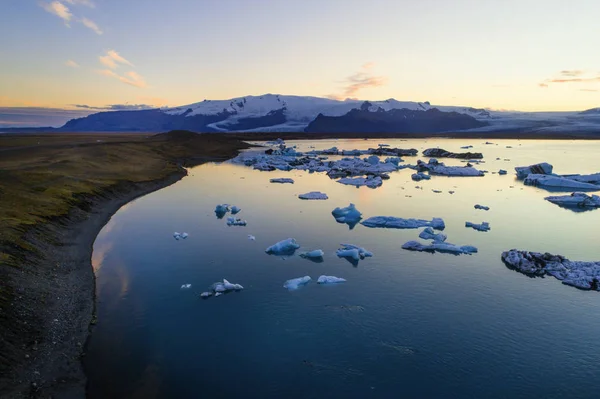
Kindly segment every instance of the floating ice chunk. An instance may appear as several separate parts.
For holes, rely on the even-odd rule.
[[[217,292],[213,295],[216,297],[223,295],[223,292]]]
[[[470,227],[476,230],[486,232],[490,230],[491,229],[488,222],[483,222],[480,224],[478,224],[470,222],[466,222],[465,225],[466,228]]]
[[[472,145],[469,145],[460,147],[462,149],[469,149],[474,147]]]
[[[286,184],[284,183],[294,184],[294,180],[290,178],[272,178],[274,179],[270,179],[270,183],[277,183]]]
[[[311,192],[299,195],[298,198],[306,200],[327,200],[328,196],[324,193],[319,192],[317,191],[313,191],[315,192]]]
[[[415,251],[438,252],[444,253],[463,254],[470,254],[478,252],[477,248],[472,246],[467,245],[463,246],[458,246],[453,244],[442,242],[434,242],[428,245],[421,243],[417,241],[409,241],[402,245],[403,249]]]
[[[411,177],[413,181],[430,180],[431,178],[431,176],[422,172],[418,172],[411,175]]]
[[[443,193],[441,192],[443,191],[439,190],[432,189],[432,192],[437,193]]]
[[[354,178],[350,178],[348,177],[337,180],[337,182],[342,184],[355,186],[357,187],[362,186],[366,186],[372,188],[378,187],[382,185],[382,177],[370,175],[365,178],[360,177]]]
[[[215,213],[218,219],[222,219],[225,215],[226,213],[230,211],[229,205],[227,204],[221,204],[216,206]]]
[[[232,206],[231,209],[230,208],[232,214],[234,215],[240,212],[241,210],[242,209],[236,206]]]
[[[445,164],[437,161],[435,158],[431,158],[427,164],[421,160],[417,160],[417,169],[422,172],[423,171],[429,171],[430,174],[442,175],[451,176],[484,176],[484,172],[478,170],[467,164],[467,166],[445,166]]]
[[[570,195],[558,196],[550,196],[545,198],[545,200],[563,207],[593,208],[600,207],[600,196],[596,195],[591,195],[591,196],[581,192],[575,192]]]
[[[343,278],[332,276],[321,275],[318,279],[317,282],[319,284],[324,284],[339,283],[346,282],[347,280]]]
[[[248,221],[233,217],[228,217],[227,220],[227,225],[230,226],[246,226],[247,224],[247,222]]]
[[[419,219],[409,219],[387,216],[375,216],[367,219],[361,222],[362,225],[373,228],[387,228],[410,229],[425,227],[431,227],[437,230],[442,230],[446,227],[444,221],[440,218],[434,218],[430,221]]]
[[[216,294],[223,293],[230,291],[236,291],[243,290],[243,286],[239,284],[233,284],[224,278],[222,282],[217,282],[212,285],[210,289]]]
[[[593,262],[571,261],[560,255],[554,255],[547,253],[543,254],[535,252],[521,251],[512,248],[512,250],[503,252],[501,256],[502,260],[509,267],[529,276],[542,276],[546,274],[554,276],[564,284],[587,290],[600,291],[600,261]]]
[[[191,288],[191,284],[183,284],[181,287],[182,290]]]
[[[185,232],[181,234],[181,238],[184,239],[185,239],[189,236],[188,233]]]
[[[357,260],[363,259],[366,257],[371,257],[373,256],[372,252],[368,251],[364,248],[355,245],[349,244],[345,244],[341,243],[342,248],[336,251],[336,255],[339,257],[348,257]]]
[[[595,174],[583,175],[576,174],[574,175],[564,175],[561,177],[567,178],[578,181],[583,182],[600,185],[600,173],[593,173]]]
[[[266,249],[265,252],[269,254],[282,255],[289,255],[293,254],[295,250],[299,248],[300,246],[294,238],[290,238],[280,241]]]
[[[449,158],[472,159],[480,159],[484,156],[480,153],[473,153],[469,152],[465,153],[455,153],[438,148],[430,148],[423,151],[423,155],[427,157],[442,158]]]
[[[200,295],[201,298],[207,298],[213,296],[213,292],[208,292],[209,291],[205,292],[202,292]]]
[[[477,204],[473,207],[476,209],[478,209],[488,211],[490,208],[488,206],[484,206],[479,204]]]
[[[574,190],[587,190],[600,191],[600,185],[583,182],[555,175],[533,174],[529,174],[524,180],[525,185],[544,187],[558,190],[562,189],[570,191]]]
[[[300,254],[301,257],[308,258],[313,258],[313,259],[317,258],[321,258],[324,256],[324,252],[320,249],[316,249],[318,250],[315,250],[307,252]]]
[[[446,241],[447,237],[447,235],[443,233],[437,233],[437,235],[431,227],[426,227],[419,235],[419,237],[426,240],[432,240],[436,242],[442,242]]]
[[[303,276],[305,277],[301,277],[288,280],[284,283],[283,287],[289,290],[295,290],[311,281],[311,277],[309,276]]]
[[[502,169],[501,168],[498,172],[499,175],[507,175],[507,171]]]
[[[351,230],[362,218],[362,214],[358,211],[353,203],[349,203],[351,204],[347,207],[343,208],[336,207],[332,212],[332,214],[338,223],[344,223],[349,225]]]
[[[254,240],[256,240],[255,236],[251,235],[248,235],[248,240],[256,241]]]
[[[550,163],[540,163],[532,165],[523,167],[515,167],[515,170],[519,179],[525,179],[528,175],[532,174],[547,175],[552,173],[553,167]]]
[[[183,232],[185,233],[174,232],[173,235],[173,237],[177,240],[181,239],[185,239],[189,236],[188,233]]]

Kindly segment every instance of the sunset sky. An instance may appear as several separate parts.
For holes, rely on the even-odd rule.
[[[211,99],[271,93],[369,99],[375,100],[391,98],[445,105],[462,105],[517,110],[580,110],[600,106],[600,1],[596,0],[452,0],[393,1],[389,0],[168,0],[3,0],[0,16],[1,47],[0,107],[107,108],[119,109],[125,106],[175,106]]]

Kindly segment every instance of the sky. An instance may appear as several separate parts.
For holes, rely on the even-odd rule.
[[[505,110],[540,111],[582,110],[600,106],[600,0],[410,0],[0,0],[0,113],[8,112],[6,107],[34,107],[65,108],[84,114],[105,109],[125,109],[184,105],[208,99],[221,99],[269,93],[377,100],[392,98],[405,101],[427,101],[439,105],[460,105]]]

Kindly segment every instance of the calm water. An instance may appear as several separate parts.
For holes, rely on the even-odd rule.
[[[600,354],[596,345],[600,330],[600,295],[565,286],[553,278],[529,278],[506,268],[499,258],[502,251],[513,248],[558,253],[577,260],[600,260],[597,237],[600,211],[575,213],[542,200],[549,192],[524,185],[514,179],[513,166],[549,161],[559,174],[600,172],[600,142],[495,140],[498,145],[484,145],[482,140],[386,140],[394,147],[423,149],[436,146],[455,151],[469,143],[484,154],[486,162],[477,168],[492,171],[507,169],[510,175],[489,174],[481,178],[433,177],[430,181],[412,182],[409,169],[396,172],[379,189],[356,188],[335,183],[325,175],[302,172],[261,172],[231,164],[208,164],[191,169],[189,176],[172,186],[139,199],[123,207],[102,230],[94,245],[93,262],[97,277],[98,321],[89,342],[85,363],[91,398],[142,397],[196,398],[205,397],[379,397],[383,398],[464,397],[509,398],[598,397],[596,378],[600,373]],[[358,225],[352,230],[332,219],[331,210],[354,202],[364,217],[380,215],[445,219],[449,243],[478,246],[480,252],[472,256],[408,252],[400,248],[405,241],[416,239],[420,230],[371,229]],[[265,247],[288,237],[295,237],[305,250],[324,249],[326,261],[317,264],[296,256],[285,259],[264,254]],[[332,286],[309,285],[292,293],[281,287],[286,279],[309,275],[315,280],[321,273],[346,278],[348,283]],[[244,291],[202,301],[197,295],[222,277],[246,287]],[[248,227],[229,227],[212,212],[219,202],[239,205]],[[340,241],[360,245],[375,253],[356,266],[334,255]],[[300,149],[337,147],[346,149],[374,147],[380,141],[334,140],[296,143]],[[328,193],[329,201],[301,201],[295,195],[318,190]],[[492,230],[486,233],[464,228],[465,221],[490,222]],[[295,185],[269,184],[270,177],[293,177]],[[189,232],[188,240],[175,241],[172,232]],[[473,209],[477,203],[492,207],[488,212]],[[183,283],[192,283],[190,291],[179,290]],[[446,164],[463,165],[458,160],[444,160]],[[418,157],[405,157],[406,162],[415,164]],[[247,240],[248,233],[256,236],[256,241]]]

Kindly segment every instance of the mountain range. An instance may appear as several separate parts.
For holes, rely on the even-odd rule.
[[[225,100],[208,100],[184,106],[146,110],[101,112],[70,120],[57,131],[92,131],[129,131],[152,132],[182,129],[198,132],[245,132],[376,133],[515,132],[546,134],[572,132],[600,135],[600,107],[580,112],[532,112],[498,111],[469,107],[432,105],[428,102],[407,102],[391,99],[380,101],[348,100],[344,101],[315,97],[266,94],[259,96],[248,96]]]

